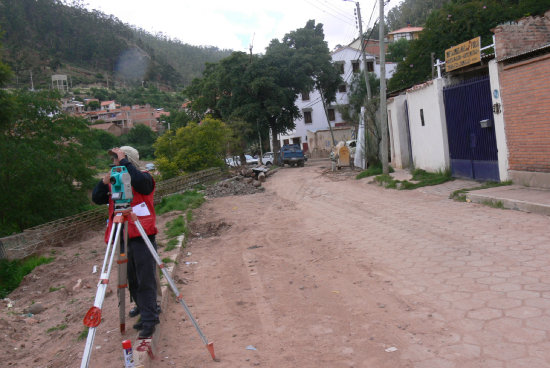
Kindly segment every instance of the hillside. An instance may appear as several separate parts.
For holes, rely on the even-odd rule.
[[[164,89],[178,89],[190,83],[192,79],[201,75],[205,62],[215,62],[230,54],[231,50],[221,50],[215,47],[201,47],[189,45],[180,41],[152,35],[143,30],[124,23],[113,16],[96,11],[91,12],[74,2],[74,6],[68,6],[58,0],[0,0],[0,30],[3,34],[0,41],[3,47],[0,56],[16,73],[11,87],[31,86],[31,74],[34,88],[46,88],[50,83],[52,74],[69,74],[69,84],[74,87],[91,85],[100,86],[128,86],[146,84],[154,84]]]

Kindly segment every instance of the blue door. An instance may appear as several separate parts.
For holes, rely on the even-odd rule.
[[[488,181],[499,181],[498,158],[494,125],[489,76],[479,79],[469,80],[456,85],[444,87],[444,97],[448,139],[451,164],[451,170],[453,177],[466,178]]]

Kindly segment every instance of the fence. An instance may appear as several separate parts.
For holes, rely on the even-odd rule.
[[[105,226],[108,214],[107,208],[102,206],[85,212],[53,221],[31,228],[25,230],[21,233],[6,237],[0,239],[0,259],[21,259],[29,256],[33,254],[39,249],[46,246],[58,245],[68,241],[76,239],[87,231],[98,229]],[[159,203],[163,196],[185,191],[194,187],[199,184],[206,184],[220,178],[222,173],[220,168],[212,168],[195,173],[158,182],[156,186],[154,200],[155,204]]]

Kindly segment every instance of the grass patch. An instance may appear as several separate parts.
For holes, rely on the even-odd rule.
[[[162,259],[162,262],[165,264],[169,263],[173,263],[174,262],[171,258],[167,257],[166,257]]]
[[[59,287],[51,287],[49,288],[49,292],[54,292],[59,290],[63,288],[65,288],[65,286],[61,286]]]
[[[401,186],[400,189],[413,189],[426,186],[430,186],[437,185],[441,184],[445,182],[455,180],[452,178],[450,170],[440,171],[433,173],[427,172],[421,169],[417,169],[413,171],[413,176],[411,180],[418,182],[414,183],[404,180],[406,181],[401,182]]]
[[[466,202],[466,193],[470,191],[478,190],[496,187],[503,186],[511,185],[512,181],[497,182],[491,181],[489,181],[477,187],[466,188],[454,191],[448,198],[453,199],[457,201]]]
[[[482,204],[493,208],[504,209],[504,205],[503,205],[502,201],[501,201],[486,200],[481,203]]]
[[[412,172],[413,175],[411,181],[406,180],[402,181],[394,179],[388,174],[379,175],[375,177],[375,181],[387,188],[405,190],[415,189],[420,187],[436,185],[449,181],[454,180],[449,170],[441,171],[434,173],[427,172],[421,169],[417,169]]]
[[[205,201],[204,195],[194,190],[190,191],[187,191],[181,194],[177,194],[169,196],[163,197],[159,205],[154,209],[158,215],[172,211],[177,210],[184,211],[188,209],[192,209],[197,208]]]
[[[168,241],[166,246],[165,246],[164,250],[167,251],[167,252],[172,250],[175,249],[178,243],[178,240],[175,238],[173,238]]]
[[[55,258],[32,256],[22,260],[8,261],[10,260],[0,260],[0,298],[4,298],[19,286],[24,276],[30,273],[35,267],[52,262]]]
[[[77,340],[78,341],[80,341],[86,339],[88,334],[89,328],[90,327],[85,326],[83,331],[78,335]]]
[[[56,331],[61,331],[67,328],[67,324],[64,323],[50,328],[45,332],[50,333]]]
[[[374,164],[369,167],[365,170],[361,172],[356,176],[356,180],[357,180],[376,175],[380,175],[384,172],[383,171],[381,164]],[[394,171],[393,167],[389,166],[389,171],[390,173],[394,172]]]
[[[181,215],[166,224],[166,228],[165,232],[167,236],[171,238],[176,237],[182,234],[187,234],[187,229],[185,221],[183,216]]]

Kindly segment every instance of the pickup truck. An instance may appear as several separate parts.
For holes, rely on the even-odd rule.
[[[297,166],[303,167],[305,162],[307,159],[304,154],[299,144],[290,144],[288,145],[284,145],[281,149],[279,160],[281,166],[287,165],[292,166],[298,165]]]

